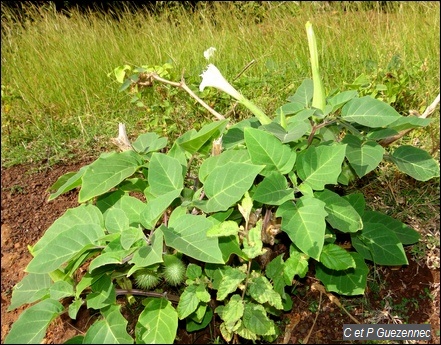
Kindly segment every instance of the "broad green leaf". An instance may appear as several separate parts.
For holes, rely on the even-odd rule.
[[[56,300],[50,299],[46,299],[23,311],[16,322],[14,322],[11,329],[4,340],[4,344],[40,344],[45,336],[47,327],[64,309],[62,304]]]
[[[355,209],[360,216],[363,216],[365,209],[366,204],[363,193],[359,192],[355,193],[354,193],[343,196],[342,198],[348,201],[351,206]]]
[[[342,165],[342,169],[340,174],[337,180],[338,184],[348,186],[349,184],[357,179],[357,175],[353,169],[347,161],[344,161]]]
[[[69,305],[68,310],[68,314],[71,319],[76,319],[78,313],[80,309],[83,305],[83,300],[81,299],[76,299]]]
[[[297,116],[295,116],[290,118],[287,125],[286,130],[282,126],[275,122],[269,124],[261,127],[266,131],[273,134],[276,137],[283,143],[295,142],[299,139],[309,131],[311,130],[311,126],[309,121],[301,120],[295,120]]]
[[[297,158],[297,173],[301,180],[315,190],[323,190],[326,184],[336,184],[341,171],[342,164],[345,157],[346,145],[336,144],[326,146],[320,146],[316,147],[312,146],[300,153]]]
[[[378,140],[383,139],[392,136],[399,134],[397,133],[399,132],[395,130],[390,128],[377,128],[379,129],[374,129],[370,131],[366,135],[367,138],[373,140]]]
[[[255,343],[259,339],[258,335],[246,327],[244,325],[242,320],[239,320],[235,326],[233,332],[239,336],[243,338],[251,341]],[[224,337],[225,337],[223,332],[221,327],[221,332],[223,336]],[[223,325],[225,324],[221,324],[221,326]]]
[[[363,231],[352,236],[352,244],[359,254],[361,254],[366,260],[370,260],[379,265],[389,265],[393,266],[398,265],[407,265],[408,261],[402,244],[395,233],[385,225],[378,223],[368,223],[364,223]]]
[[[91,272],[99,267],[111,264],[122,264],[124,259],[130,255],[136,249],[127,249],[127,250],[122,247],[120,239],[120,234],[118,237],[109,243],[103,250],[100,255],[94,258],[90,263],[89,267],[89,271]]]
[[[162,252],[163,252],[164,237],[162,229],[164,227],[160,227],[155,230],[153,234],[150,238],[150,245],[146,245],[138,249],[134,254],[130,262],[129,263],[134,265],[133,269],[130,270],[127,275],[131,275],[138,267],[147,267],[159,263],[163,262]]]
[[[183,169],[183,171],[185,171],[187,166],[187,155],[186,151],[177,144],[175,140],[170,150],[167,153],[168,156],[176,159],[179,161]]]
[[[133,227],[129,227],[121,233],[120,238],[120,242],[123,249],[129,249],[136,242],[144,238],[144,234],[142,228],[140,227],[137,228]]]
[[[107,307],[116,303],[116,294],[115,287],[112,282],[110,276],[106,274],[101,274],[98,279],[92,281],[91,285],[92,293],[87,294],[86,299],[87,304],[87,308],[100,309]]]
[[[347,144],[346,152],[346,156],[351,166],[360,178],[364,176],[368,173],[376,168],[383,159],[384,152],[384,148],[380,145],[373,141],[369,141],[363,142],[355,136],[347,134],[342,142]]]
[[[245,140],[252,162],[257,165],[265,165],[265,168],[260,173],[265,176],[266,176],[276,169],[282,174],[286,174],[293,169],[296,158],[296,153],[288,146],[283,144],[273,135],[264,131],[252,128],[245,128],[244,132],[245,134]]]
[[[367,283],[367,276],[369,269],[364,260],[357,252],[349,252],[355,263],[355,268],[351,268],[342,271],[338,271],[327,268],[319,263],[316,267],[316,276],[325,286],[328,291],[349,296],[360,295],[364,294]]]
[[[233,163],[224,165],[214,169],[208,176],[204,186],[206,195],[209,199],[207,202],[195,203],[195,206],[208,213],[226,210],[242,198],[246,191],[248,191],[257,175],[264,167],[245,163],[237,163]]]
[[[144,153],[145,154],[151,152],[158,151],[166,146],[167,142],[167,138],[160,137],[155,133],[150,132],[150,133],[141,134],[132,145],[135,150],[140,153]]]
[[[129,222],[130,224],[129,218],[128,218],[123,210],[118,208],[110,208],[106,213],[104,218],[106,230],[110,233],[119,233],[129,228]]]
[[[97,197],[95,205],[101,212],[103,214],[109,209],[113,206],[123,197],[127,196],[127,194],[120,189],[119,188],[117,189],[106,193]]]
[[[328,99],[328,104],[332,106],[332,108],[331,112],[335,112],[337,110],[349,101],[354,98],[358,96],[358,92],[354,90],[349,90],[351,91],[345,91],[341,92],[334,96]]]
[[[228,302],[222,310],[222,312],[220,316],[222,320],[226,322],[229,326],[233,326],[243,315],[244,309],[244,302],[239,294],[235,294],[230,297],[230,298]]]
[[[303,80],[301,84],[296,91],[294,95],[288,97],[288,101],[302,104],[304,108],[307,108],[311,106],[311,102],[313,97],[314,87],[313,80],[308,78]]]
[[[316,110],[317,109],[313,109],[307,108],[309,109],[305,109],[297,113],[296,115],[289,117],[288,121],[287,119],[288,124],[292,123],[309,122],[310,118],[315,114]],[[311,129],[311,127],[308,128]]]
[[[197,296],[196,292],[197,288],[197,285],[190,285],[185,288],[180,297],[177,309],[179,319],[182,320],[186,318],[196,310],[199,304],[200,300]]]
[[[253,195],[253,199],[264,204],[273,205],[280,205],[289,200],[294,198],[294,192],[292,188],[288,188],[288,184],[286,178],[276,170],[265,177],[263,181],[259,183]]]
[[[131,66],[127,65],[122,65],[124,66],[119,66],[114,69],[113,72],[117,81],[122,84],[124,81],[126,74],[126,70],[129,71],[133,70],[132,69]]]
[[[201,302],[208,303],[211,301],[211,296],[209,292],[207,290],[205,284],[202,283],[202,284],[197,285],[196,294],[196,295]]]
[[[244,129],[248,127],[258,128],[261,125],[259,121],[256,117],[252,117],[254,118],[245,119],[234,125],[229,128],[227,132],[222,136],[224,150],[228,150],[232,148],[236,148],[244,142]]]
[[[200,131],[191,135],[190,138],[186,138],[183,141],[180,137],[177,141],[180,146],[190,153],[193,154],[199,151],[201,147],[202,147],[213,140],[219,137],[223,132],[229,120],[225,119],[226,120],[222,120],[210,123],[202,127]]]
[[[147,229],[153,229],[161,216],[175,199],[181,194],[182,188],[176,190],[172,190],[159,196],[148,202],[146,206],[141,215],[141,224]]]
[[[181,205],[174,208],[169,216],[168,220],[168,224],[178,224],[176,221],[178,218],[186,214],[188,214],[188,211],[187,206],[182,206],[182,203]],[[214,225],[214,222],[213,223]]]
[[[228,295],[238,289],[239,284],[241,284],[246,277],[246,274],[237,268],[234,268],[229,266],[225,266],[221,271],[222,277],[217,292],[216,299],[220,301],[224,300]]]
[[[183,182],[182,167],[178,160],[164,154],[155,152],[152,155],[149,166],[148,179],[150,187],[150,191],[153,195],[158,196],[163,195],[163,194],[183,188]]]
[[[274,290],[281,295],[283,295],[285,286],[291,286],[294,275],[290,278],[286,276],[284,271],[285,265],[283,258],[284,254],[281,254],[275,258],[266,266],[265,271],[266,276],[272,280]]]
[[[298,115],[294,116],[296,117],[291,118],[288,122],[286,130],[288,132],[283,137],[279,138],[282,142],[283,143],[288,143],[297,141],[303,137],[306,134],[311,131],[311,123],[307,120],[298,120],[296,119]]]
[[[353,258],[349,252],[337,245],[333,244],[328,244],[323,247],[322,252],[320,256],[320,262],[326,267],[330,269],[338,271],[345,270],[349,268],[355,268],[355,262]]]
[[[387,215],[376,211],[365,211],[363,215],[363,222],[367,224],[381,224],[385,226],[390,230],[393,231],[403,245],[407,245],[412,244],[418,242],[421,236],[418,232],[407,225],[403,223],[398,220]]]
[[[202,275],[202,267],[196,264],[190,263],[187,265],[186,273],[186,277],[189,279],[194,280],[198,278]]]
[[[285,262],[283,271],[286,278],[285,279],[290,282],[294,279],[295,275],[297,275],[301,278],[305,277],[308,270],[309,266],[308,262],[309,256],[303,253],[296,249],[290,249],[290,256]],[[293,247],[295,246],[290,246]]]
[[[82,187],[79,194],[79,202],[82,203],[87,201],[99,195],[104,194],[127,178],[134,174],[143,163],[142,162],[138,154],[131,150],[129,150],[119,153],[114,152],[100,157],[94,162],[88,166],[82,177]]]
[[[344,121],[353,122],[369,127],[374,128],[389,126],[402,116],[392,107],[386,103],[369,96],[365,96],[360,98],[355,98],[346,103],[342,110],[341,115]]]
[[[286,115],[291,115],[297,113],[306,107],[304,106],[306,105],[296,102],[292,102],[285,104],[280,107],[276,110],[276,115],[280,116],[282,113]]]
[[[127,329],[128,321],[123,316],[120,311],[121,307],[120,305],[111,305],[101,309],[102,318],[90,326],[84,338],[83,342],[87,344],[133,344],[133,338],[128,334]]]
[[[216,168],[218,168],[224,165],[231,164],[232,162],[247,163],[252,163],[247,150],[240,149],[242,150],[228,150],[223,152],[219,155],[210,157],[203,161],[200,167],[198,175],[200,181],[204,184],[208,175]]]
[[[232,339],[233,335],[233,331],[231,328],[233,327],[228,327],[226,323],[224,322],[220,324],[219,329],[221,333],[223,339],[228,343],[230,343]],[[223,306],[218,306],[216,309],[217,312],[220,313],[218,310],[221,308],[225,307]],[[240,321],[236,322],[239,324],[242,322]]]
[[[38,300],[43,298],[49,294],[49,287],[53,284],[48,274],[37,274],[31,273],[26,275],[23,279],[14,286],[12,292],[11,303],[7,310],[10,311],[28,303],[32,303]]]
[[[267,303],[277,309],[283,309],[282,300],[280,295],[274,290],[272,285],[268,279],[264,276],[260,276],[253,279],[249,282],[247,292],[254,300],[261,304]]]
[[[118,189],[122,191],[127,193],[134,192],[138,192],[143,193],[146,188],[148,187],[148,183],[147,182],[144,178],[137,177],[135,178],[129,178],[123,181],[118,187]]]
[[[178,323],[178,313],[169,301],[165,298],[147,298],[145,304],[144,302],[145,307],[139,317],[135,327],[136,341],[137,344],[173,344],[177,335]]]
[[[194,319],[191,314],[188,319],[187,317],[186,324],[186,331],[189,332],[194,332],[206,328],[212,320],[213,316],[213,312],[212,308],[208,307],[204,304],[205,309],[205,313],[203,316],[202,320],[194,320]],[[203,306],[203,305],[200,305],[198,309]]]
[[[138,199],[138,198],[127,195],[123,195],[121,198],[120,197],[112,207],[123,210],[130,222],[129,226],[138,227],[142,222],[142,214],[146,211],[147,207],[146,203]],[[106,212],[109,212],[109,208]]]
[[[325,210],[325,203],[315,198],[303,196],[294,204],[289,201],[280,206],[276,213],[276,217],[282,216],[282,230],[287,233],[291,240],[301,251],[318,261],[323,247],[326,224],[325,219],[327,213]]]
[[[413,116],[408,116],[404,117],[404,116],[398,119],[394,122],[389,125],[389,127],[397,131],[400,131],[418,127],[424,127],[428,125],[432,122],[432,119]]]
[[[193,320],[197,322],[201,322],[203,319],[206,313],[207,307],[207,303],[201,302],[203,303],[199,303],[198,307],[196,309],[192,314],[187,317],[186,324],[187,324],[189,320]]]
[[[186,214],[178,218],[176,222],[169,222],[169,228],[164,227],[163,229],[165,240],[167,245],[181,252],[186,255],[198,260],[209,263],[224,263],[222,256],[222,253],[219,248],[218,239],[207,237],[207,232],[212,226],[212,222],[203,216],[198,216]]]
[[[64,232],[69,230],[73,227],[79,225],[101,225],[104,229],[104,223],[102,214],[98,208],[93,205],[82,205],[73,209],[69,209],[49,227],[37,243],[33,246],[33,255],[35,256],[50,243],[60,236]]]
[[[238,231],[240,230],[238,225],[237,222],[229,220],[230,221],[225,221],[215,225],[207,231],[207,237],[220,237],[224,236],[237,235]]]
[[[105,234],[102,227],[97,224],[80,224],[71,227],[67,230],[60,234],[47,244],[48,250],[39,251],[31,261],[26,268],[26,272],[33,273],[49,273],[59,268],[64,263],[68,261],[84,249],[83,248],[89,245],[96,245],[101,237]]]
[[[265,308],[261,305],[250,303],[246,303],[245,305],[243,317],[243,325],[249,330],[254,333],[258,335],[269,335],[272,333],[271,330],[274,330],[274,322],[268,318]]]
[[[74,296],[75,294],[73,284],[66,281],[61,280],[56,282],[49,288],[50,296],[50,298],[56,300],[61,300],[62,298]]]
[[[50,188],[50,190],[55,190],[55,192],[51,193],[48,199],[50,201],[56,198],[60,195],[69,191],[81,185],[82,181],[81,179],[88,166],[84,166],[77,172],[73,172],[67,173],[60,177]]]
[[[429,153],[419,148],[408,145],[404,145],[397,148],[390,157],[392,161],[396,164],[399,170],[419,181],[426,181],[432,178],[440,176],[440,170],[439,163],[437,163]]]
[[[363,228],[363,223],[360,215],[351,205],[347,200],[335,193],[326,189],[321,192],[315,192],[314,194],[319,200],[323,201],[326,205],[324,210],[329,214],[326,218],[327,222],[334,228],[339,230],[343,232],[356,232]]]
[[[107,273],[105,269],[98,269],[97,271],[92,274],[88,272],[86,272],[76,286],[76,293],[75,298],[80,300],[81,294],[83,291],[91,286],[103,276]]]
[[[248,231],[248,236],[243,238],[243,248],[242,250],[249,259],[252,259],[265,253],[266,250],[263,250],[262,235],[262,220],[260,219],[253,228]]]
[[[232,254],[234,254],[243,259],[246,260],[248,259],[246,255],[244,254],[240,248],[239,240],[237,235],[231,235],[227,237],[223,236],[219,238],[219,247],[222,253],[222,257],[225,263],[226,262],[227,262]]]
[[[209,216],[208,219],[214,224],[218,224],[226,220],[230,217],[234,210],[233,208],[229,208],[227,211],[214,213]]]

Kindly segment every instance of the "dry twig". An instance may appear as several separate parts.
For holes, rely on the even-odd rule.
[[[414,129],[412,128],[410,129],[404,130],[395,135],[385,138],[378,143],[384,147],[385,147],[389,145],[399,139]],[[437,106],[440,101],[440,94],[438,94],[438,95],[432,103],[432,104],[428,106],[424,113],[422,115],[418,115],[418,117],[422,118],[426,118],[430,116],[435,110]]]

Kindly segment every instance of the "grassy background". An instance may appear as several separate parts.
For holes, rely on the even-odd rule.
[[[308,20],[312,22],[318,41],[321,69],[327,91],[345,88],[363,73],[373,82],[371,90],[387,81],[387,71],[393,69],[397,87],[392,96],[398,96],[394,106],[403,113],[410,109],[423,111],[439,92],[440,74],[440,2],[404,2],[385,12],[375,6],[370,9],[351,7],[345,11],[338,7],[327,7],[318,3],[298,2],[267,2],[262,7],[253,2],[230,3],[224,2],[200,7],[193,13],[182,10],[177,4],[158,15],[151,15],[141,10],[134,14],[129,11],[118,12],[118,20],[98,13],[81,14],[73,10],[69,15],[58,14],[53,8],[28,8],[26,20],[19,22],[13,13],[2,9],[2,61],[1,65],[2,91],[2,167],[20,163],[46,161],[53,163],[88,153],[114,149],[108,138],[117,136],[118,122],[125,122],[131,136],[148,131],[156,131],[170,136],[177,135],[210,119],[210,115],[195,104],[184,92],[159,85],[146,99],[147,108],[139,108],[132,104],[128,93],[118,93],[119,84],[108,75],[115,67],[123,65],[161,65],[168,62],[172,64],[171,79],[178,82],[184,69],[187,84],[196,91],[201,80],[199,76],[207,63],[202,54],[210,45],[218,48],[213,61],[230,81],[253,59],[257,62],[235,81],[234,85],[271,115],[310,73],[305,25]],[[431,127],[415,133],[409,140],[416,137],[435,153],[439,140],[439,125],[437,120]],[[232,101],[223,95],[212,93],[210,99],[218,112],[225,113],[231,109]],[[237,106],[235,119],[251,115]],[[439,110],[434,116],[439,119]]]

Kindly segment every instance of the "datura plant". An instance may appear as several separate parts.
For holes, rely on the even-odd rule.
[[[38,242],[29,249],[33,257],[26,269],[26,275],[13,289],[10,310],[27,305],[5,339],[5,343],[41,343],[49,324],[63,313],[76,320],[82,307],[89,309],[98,316],[84,334],[76,336],[69,343],[174,343],[179,321],[184,320],[188,333],[203,329],[217,316],[218,330],[226,342],[246,340],[272,342],[281,334],[279,318],[292,308],[292,297],[289,292],[293,282],[311,272],[328,292],[349,296],[364,295],[370,264],[391,266],[408,265],[404,246],[419,242],[420,234],[405,223],[367,207],[362,193],[342,194],[336,192],[336,185],[347,185],[377,168],[384,159],[393,163],[398,170],[421,182],[440,176],[439,164],[426,152],[414,146],[382,147],[382,140],[403,130],[427,126],[430,119],[402,116],[388,104],[369,96],[360,97],[355,89],[325,97],[320,75],[316,42],[312,26],[307,22],[306,29],[311,55],[312,79],[305,79],[283,105],[278,108],[272,119],[235,89],[212,64],[202,75],[201,89],[215,87],[230,95],[250,110],[256,116],[236,123],[222,118],[205,125],[199,130],[191,129],[171,143],[154,133],[141,134],[133,143],[129,141],[122,125],[118,143],[123,141],[122,150],[104,153],[92,163],[60,177],[51,188],[50,201],[78,187],[78,206],[68,210],[50,226]],[[165,82],[185,89],[185,82],[176,83],[165,80],[165,71],[146,66],[140,69],[125,66],[115,69],[115,76],[125,90],[151,86],[155,82]],[[123,307],[138,311],[135,322],[128,323]]]

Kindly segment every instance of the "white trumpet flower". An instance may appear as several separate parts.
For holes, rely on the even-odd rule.
[[[198,89],[202,92],[206,87],[213,87],[225,92],[231,96],[239,101],[244,97],[225,79],[217,67],[213,64],[209,64],[207,68],[201,76],[203,79]]]
[[[202,92],[206,87],[213,87],[225,92],[237,100],[251,111],[258,119],[262,124],[268,124],[272,122],[270,118],[261,110],[253,103],[247,99],[234,88],[223,76],[217,67],[210,63],[207,68],[201,76],[203,79],[198,89]]]

